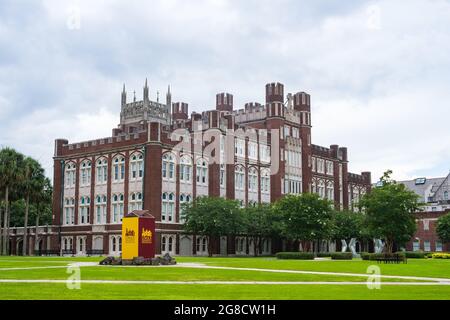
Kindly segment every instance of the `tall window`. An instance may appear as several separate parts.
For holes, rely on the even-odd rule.
[[[243,157],[245,154],[245,140],[237,138],[236,137],[235,144],[235,155]]]
[[[257,153],[258,151],[258,146],[256,142],[253,142],[249,141],[248,144],[248,157],[252,159],[257,159],[258,155]]]
[[[79,216],[79,224],[89,224],[90,214],[90,198],[87,196],[83,196],[85,197],[81,197],[80,201]]]
[[[413,245],[413,251],[419,251],[420,249],[420,241],[418,240],[414,240]]]
[[[258,177],[257,170],[253,167],[252,166],[249,170],[248,175],[248,190],[256,192],[258,189]]]
[[[221,164],[220,167],[220,187],[225,187],[226,181],[226,175],[225,164]]]
[[[162,235],[161,240],[161,252],[164,253],[172,253],[172,255],[175,251],[175,243],[176,239],[175,236]]]
[[[98,224],[105,224],[106,222],[106,216],[107,212],[106,207],[107,199],[105,195],[97,195],[96,200],[96,207],[95,218],[96,216],[95,223]]]
[[[123,156],[118,156],[114,158],[113,163],[113,175],[114,181],[122,181],[124,180],[125,172],[125,160]]]
[[[207,185],[208,183],[208,164],[205,159],[199,159],[197,160],[196,171],[196,178],[197,184],[203,185]]]
[[[448,195],[448,191],[444,191],[443,195],[443,199],[446,200],[450,199],[449,198]]]
[[[130,180],[138,180],[142,179],[143,175],[143,155],[139,153],[137,154],[133,154],[130,159]]]
[[[270,191],[270,175],[268,170],[266,169],[265,169],[261,171],[261,193],[269,193]]]
[[[96,168],[97,178],[96,183],[99,184],[103,184],[107,183],[107,177],[108,173],[107,170],[108,164],[107,159],[103,158],[98,160],[97,159]]]
[[[123,217],[124,213],[124,198],[123,194],[114,194],[112,197],[112,223],[120,223]]]
[[[82,186],[86,186],[90,185],[91,177],[91,162],[89,161],[84,161],[81,163],[80,174],[80,185]]]
[[[181,194],[180,197],[180,211],[179,209],[180,215],[180,222],[183,223],[185,222],[184,206],[184,204],[190,203],[192,200],[192,199],[191,195]]]
[[[425,242],[424,240],[424,251],[426,252],[430,252],[431,250],[431,246],[430,241],[426,240]]]
[[[328,182],[327,187],[327,199],[333,201],[334,201],[334,187],[332,182]]]
[[[173,154],[171,153],[165,153],[162,158],[162,178],[168,180],[173,180],[175,176],[175,158]]]
[[[325,196],[325,185],[323,181],[324,180],[319,180],[319,182],[317,186],[317,194],[322,198],[326,197]]]
[[[162,204],[161,221],[166,222],[174,222],[175,208],[175,198],[174,193],[170,193],[164,192],[162,195]]]
[[[74,223],[74,214],[75,202],[74,198],[66,198],[64,204],[64,215],[63,224],[68,225],[73,225]]]
[[[329,175],[333,175],[334,173],[333,166],[333,162],[331,161],[326,161],[327,169],[326,168],[327,172],[325,172]]]
[[[191,182],[192,170],[192,163],[191,158],[187,156],[183,156],[181,159],[180,164],[180,181],[186,183]]]
[[[316,172],[316,158],[314,157],[312,157],[311,163],[312,167],[312,171],[315,172]]]
[[[270,162],[270,146],[264,145],[265,144],[260,144],[259,148],[260,152],[260,161]]]
[[[235,189],[244,190],[245,186],[245,174],[244,167],[242,166],[236,166],[235,169]]]
[[[65,187],[73,187],[75,186],[76,178],[76,167],[75,163],[70,163],[66,165],[65,172]]]
[[[142,210],[142,193],[138,192],[136,193],[131,193],[129,199],[129,212],[131,212],[135,210]]]

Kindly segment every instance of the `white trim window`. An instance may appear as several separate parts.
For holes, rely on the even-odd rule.
[[[264,169],[262,170],[261,171],[261,193],[265,193],[266,194],[270,193],[270,175],[269,170],[265,169]]]
[[[103,158],[96,161],[96,171],[97,175],[96,184],[105,184],[107,183],[108,175],[108,164],[107,159]]]
[[[91,181],[91,162],[87,160],[86,160],[81,163],[80,174],[80,185],[83,186],[89,186]]]
[[[175,176],[175,158],[173,154],[169,152],[168,152],[163,155],[162,160],[162,178],[165,180],[174,180]]]
[[[325,196],[325,184],[323,180],[319,180],[319,182],[317,186],[317,194],[320,196],[318,197],[324,198]]]
[[[436,241],[435,244],[435,251],[438,252],[442,252],[443,250],[443,246],[441,241]]]
[[[249,141],[248,144],[248,158],[256,160],[258,159],[258,146],[256,142]]]
[[[196,239],[196,254],[199,255],[207,255],[208,253],[207,237],[205,236],[197,236]]]
[[[431,250],[431,244],[429,240],[425,240],[424,243],[424,251],[426,252],[430,252]]]
[[[64,202],[64,215],[63,224],[66,225],[72,225],[74,224],[75,212],[75,199],[73,198],[66,198]]]
[[[163,253],[175,254],[176,242],[176,236],[174,235],[162,235],[161,238],[161,253]]]
[[[184,156],[181,158],[180,165],[179,173],[180,175],[180,182],[186,183],[190,183],[191,182],[192,172],[192,161],[190,157],[188,156]]]
[[[143,206],[142,199],[142,193],[138,192],[134,193],[131,193],[130,195],[129,206],[129,210],[127,211],[131,212],[135,210],[142,210],[142,204]]]
[[[106,208],[107,202],[107,197],[104,195],[97,195],[96,197],[95,218],[96,216],[95,223],[98,224],[106,224],[106,220],[107,212]]]
[[[259,145],[260,157],[260,161],[269,162],[270,160],[270,147],[267,145],[261,144]]]
[[[76,182],[76,164],[74,163],[70,163],[66,165],[65,172],[65,187],[68,188],[74,187]]]
[[[224,188],[226,184],[226,169],[225,164],[221,164],[220,167],[220,187]]]
[[[111,211],[112,215],[111,220],[112,223],[119,223],[121,222],[124,215],[124,198],[123,194],[114,194],[112,197],[112,202],[111,206],[112,206]]]
[[[180,208],[179,211],[179,219],[181,223],[184,223],[185,221],[185,216],[183,208],[184,206],[182,205],[188,203],[192,202],[192,196],[188,194],[185,194],[181,193],[179,199]]]
[[[245,156],[245,141],[244,139],[236,138],[235,141],[235,155],[243,157]]]
[[[198,159],[196,165],[196,177],[197,185],[208,185],[208,162],[204,159]]]
[[[174,222],[175,208],[175,197],[174,193],[163,192],[162,197],[162,204],[161,221],[166,222],[170,222],[168,223]]]
[[[251,167],[248,172],[248,190],[250,191],[257,192],[258,188],[258,175],[257,170],[253,167]]]
[[[316,158],[314,157],[312,157],[311,160],[312,171],[315,172],[316,172]]]
[[[130,180],[134,181],[138,180],[142,180],[143,176],[144,169],[143,166],[144,166],[143,155],[140,153],[134,153],[130,158]]]
[[[122,250],[122,237],[119,235],[111,235],[110,238],[110,254],[115,255],[120,255]]]
[[[90,220],[90,197],[86,196],[84,196],[80,198],[79,218],[78,224],[89,224]]]
[[[86,253],[86,247],[87,237],[85,236],[77,236],[77,254],[78,254],[82,255]]]
[[[334,165],[332,161],[326,161],[326,171],[327,175],[333,175],[334,173]]]
[[[114,182],[119,182],[124,180],[125,174],[125,158],[122,156],[116,156],[113,160],[113,178]]]
[[[325,197],[329,200],[334,201],[334,186],[332,182],[328,182],[327,187],[327,191],[326,189],[327,196]]]
[[[417,240],[417,239],[413,241],[413,251],[419,251],[420,249],[420,240]]]
[[[243,166],[240,165],[235,167],[235,189],[242,190],[244,190],[245,186],[245,171]]]
[[[62,250],[71,251],[73,250],[73,238],[71,237],[62,237]]]
[[[323,173],[321,174],[325,173],[325,166],[324,161],[325,163],[324,159],[322,159],[318,158],[317,161],[317,172],[319,173]]]

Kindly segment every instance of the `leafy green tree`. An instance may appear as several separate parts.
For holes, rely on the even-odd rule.
[[[447,214],[442,216],[438,218],[436,231],[440,239],[444,242],[450,242],[450,213]]]
[[[317,194],[307,193],[297,195],[287,195],[274,204],[275,211],[282,217],[280,225],[280,233],[286,238],[293,241],[317,241],[330,238],[332,234],[333,205],[329,200],[321,199]]]
[[[273,236],[276,232],[277,227],[279,220],[269,204],[262,204],[255,207],[251,206],[242,209],[243,221],[243,233],[252,239],[254,244],[254,251],[253,253],[255,257],[262,252],[263,239]]]
[[[184,231],[197,235],[206,236],[208,241],[208,252],[209,256],[212,256],[212,238],[228,235],[234,235],[242,230],[242,214],[237,201],[216,197],[210,197],[205,196],[196,198],[193,202],[183,204],[182,209],[185,218]]]
[[[363,213],[359,213],[347,210],[341,211],[335,211],[333,219],[333,231],[332,235],[335,240],[346,240],[348,243],[351,238],[355,238],[360,239],[363,233],[363,221],[364,217]]]
[[[360,208],[363,209],[366,214],[367,227],[370,234],[385,241],[387,252],[392,252],[394,243],[402,245],[411,239],[416,229],[414,214],[421,206],[418,195],[408,189],[402,184],[398,184],[389,177],[393,172],[388,169],[381,178],[382,185],[371,190],[371,192],[364,195],[359,203]]]
[[[8,238],[9,234],[9,196],[11,189],[17,186],[23,179],[23,163],[24,159],[23,155],[13,149],[9,148],[3,148],[0,152],[0,187],[3,191],[4,197],[4,211],[3,220],[4,228],[3,233],[2,254],[6,256],[9,240]]]

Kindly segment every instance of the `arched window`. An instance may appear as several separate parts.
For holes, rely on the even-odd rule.
[[[138,192],[136,193],[131,193],[129,199],[129,212],[136,210],[142,210],[142,193]]]
[[[112,211],[112,223],[120,223],[123,217],[124,213],[124,198],[123,194],[114,194],[112,197]]]
[[[256,192],[258,189],[258,175],[257,170],[253,167],[251,167],[248,172],[248,189],[251,191]]]
[[[323,180],[319,180],[317,187],[317,192],[319,196],[319,197],[324,198],[325,196],[325,184]]]
[[[63,224],[66,225],[73,225],[74,223],[74,218],[75,200],[72,198],[66,198],[64,202],[64,215]]]
[[[124,180],[125,172],[125,159],[123,156],[119,155],[120,156],[116,156],[113,160],[113,178],[115,182],[122,181]]]
[[[143,155],[140,153],[134,153],[130,158],[130,180],[138,180],[142,179],[143,175],[143,169],[144,171],[143,164],[144,164],[143,159]]]
[[[316,193],[317,191],[316,184],[316,180],[312,180],[311,191],[311,193]]]
[[[75,186],[76,174],[76,167],[75,163],[71,162],[65,166],[65,187],[68,188],[73,187]]]
[[[162,195],[162,204],[161,221],[168,222],[174,222],[175,208],[175,198],[174,193],[170,193],[164,192]]]
[[[175,176],[175,158],[173,154],[169,152],[163,155],[162,160],[162,178],[168,180],[173,180]]]
[[[106,222],[106,204],[107,200],[105,195],[97,195],[96,200],[96,219],[95,223],[98,224],[105,224]]]
[[[327,192],[326,190],[327,195],[327,199],[333,201],[334,201],[334,186],[332,182],[328,182],[327,187]]]
[[[82,186],[86,186],[90,185],[91,177],[91,162],[87,160],[86,160],[81,163],[80,174],[80,185]]]
[[[226,171],[225,164],[221,164],[220,167],[220,187],[225,187],[226,183]]]
[[[183,223],[185,222],[185,218],[184,209],[185,204],[190,202],[192,201],[192,197],[190,195],[182,194],[180,196],[180,211],[179,209],[180,215],[180,222]]]
[[[180,164],[180,181],[186,183],[191,182],[192,170],[192,162],[191,158],[187,156],[183,156],[181,159]]]
[[[235,169],[235,188],[239,190],[244,190],[245,186],[245,174],[244,167],[242,166],[236,166]]]
[[[264,169],[262,170],[261,171],[261,192],[264,193],[269,193],[270,191],[270,176],[269,171],[268,169]]]
[[[79,217],[79,224],[89,224],[90,216],[90,199],[88,196],[84,196],[80,198]]]
[[[198,159],[196,163],[196,178],[197,184],[202,185],[207,185],[208,183],[208,164],[206,160],[204,159]]]
[[[108,168],[108,164],[107,159],[103,158],[102,158],[98,160],[97,159],[96,166],[97,179],[96,182],[98,184],[103,184],[107,183],[107,179],[108,171],[107,173]]]

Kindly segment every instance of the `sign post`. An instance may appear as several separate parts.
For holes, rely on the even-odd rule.
[[[154,258],[155,254],[155,249],[154,245],[155,241],[155,218],[146,210],[136,210],[124,216],[122,223],[122,260],[131,260],[136,257],[150,258]]]

